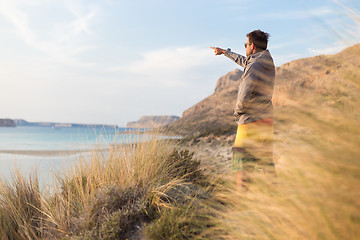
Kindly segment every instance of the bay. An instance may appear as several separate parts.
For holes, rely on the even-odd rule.
[[[8,128],[2,127],[0,130],[0,150],[63,150],[86,149],[91,148],[97,145],[107,145],[112,143],[116,140],[121,142],[126,140],[130,135],[124,135],[120,136],[119,133],[125,132],[125,128],[83,128],[65,127],[61,128],[39,127],[22,127]],[[119,139],[115,139],[116,136]]]
[[[23,126],[12,128],[0,127],[0,177],[6,179],[10,179],[16,167],[23,174],[28,175],[36,169],[38,174],[41,185],[50,182],[54,171],[56,173],[62,170],[69,163],[78,159],[80,155],[84,158],[90,157],[91,151],[100,148],[106,149],[109,145],[114,144],[131,143],[129,142],[140,141],[145,138],[137,133],[130,134],[124,132],[130,129],[120,128],[100,128],[91,127],[87,128],[81,127],[59,127],[55,128],[47,127],[34,127]],[[134,130],[137,131],[143,131],[144,129]]]

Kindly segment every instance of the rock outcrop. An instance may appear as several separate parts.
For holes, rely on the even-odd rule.
[[[218,79],[214,93],[197,104],[188,109],[183,112],[183,118],[188,116],[195,115],[214,116],[221,113],[226,114],[233,109],[236,99],[230,98],[228,97],[237,93],[237,87],[239,84],[239,80],[241,77],[243,72],[238,69],[234,69],[236,70],[230,72],[223,76]],[[223,106],[224,103],[227,106]]]
[[[236,69],[228,73],[218,79],[214,93],[208,97],[183,112],[182,118],[167,126],[171,130],[176,128],[176,134],[186,135],[205,136],[210,134],[217,135],[230,135],[236,130],[236,126],[233,115],[238,89],[239,81],[243,73],[240,69]]]
[[[143,116],[137,121],[127,123],[126,128],[156,128],[173,122],[180,118],[177,116]]]
[[[11,119],[0,119],[0,127],[16,127],[15,122]]]

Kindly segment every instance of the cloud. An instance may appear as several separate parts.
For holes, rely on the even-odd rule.
[[[0,13],[4,15],[14,26],[19,34],[23,37],[24,41],[29,44],[35,41],[36,37],[32,31],[31,31],[29,26],[28,23],[28,14],[27,14],[19,9],[18,4],[19,6],[19,1],[6,1],[4,0],[0,2],[1,4]]]
[[[337,53],[346,48],[350,46],[349,42],[342,41],[334,43],[330,46],[329,46],[322,48],[317,49],[309,48],[308,47],[308,51],[311,53],[318,54],[333,54]]]
[[[107,70],[110,72],[126,73],[143,79],[147,82],[165,84],[169,86],[188,85],[196,76],[196,71],[202,67],[208,67],[214,64],[216,60],[210,49],[193,46],[185,46],[187,47],[164,48],[143,53],[139,60],[129,63],[128,65],[111,67]]]
[[[88,9],[81,5],[79,1],[70,1],[56,2],[64,5],[67,12],[59,12],[58,15],[62,16],[70,13],[72,16],[71,20],[64,21],[65,17],[57,22],[42,23],[44,24],[48,24],[51,31],[47,32],[40,27],[33,23],[34,17],[39,14],[39,11],[35,12],[33,7],[36,7],[37,10],[42,9],[41,13],[46,13],[48,9],[45,7],[50,7],[50,2],[47,0],[26,1],[16,0],[0,0],[0,13],[7,18],[12,25],[14,30],[27,45],[45,54],[53,59],[64,63],[81,65],[79,61],[75,60],[77,55],[94,47],[86,44],[81,38],[85,35],[92,35],[91,27],[91,23],[98,13],[96,6],[92,6]]]

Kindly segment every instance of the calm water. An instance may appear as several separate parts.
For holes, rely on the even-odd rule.
[[[93,150],[96,146],[105,147],[113,143],[126,143],[138,140],[139,135],[119,134],[126,130],[123,128],[65,128],[35,127],[22,127],[10,128],[0,127],[0,151],[13,151],[14,153],[0,153],[0,177],[9,178],[13,172],[15,165],[22,172],[27,174],[36,168],[41,182],[48,182],[52,171],[56,172],[62,169],[67,162],[75,160],[79,158],[79,154],[67,155],[50,155],[44,156],[43,154],[33,155],[26,155],[22,151],[44,151],[55,150],[59,151],[66,150]],[[90,156],[90,153],[82,153],[82,156]]]
[[[75,128],[71,127],[67,128],[33,127],[24,127],[8,128],[0,127],[0,150],[63,150],[86,149],[93,149],[94,146],[99,145],[107,145],[116,141],[116,142],[121,143],[129,139],[131,136],[123,134],[117,134],[124,131],[124,128],[112,129],[114,128]]]

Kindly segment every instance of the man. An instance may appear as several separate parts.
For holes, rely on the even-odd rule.
[[[245,186],[244,183],[250,180],[249,175],[255,172],[261,172],[268,176],[276,176],[273,160],[273,110],[272,99],[275,77],[275,67],[270,53],[267,49],[269,34],[258,29],[247,34],[247,42],[245,43],[246,53],[246,57],[230,51],[232,49],[224,49],[216,47],[210,47],[215,50],[215,55],[221,55],[223,54],[244,68],[243,74],[240,80],[238,95],[234,114],[238,127],[233,149],[232,169],[236,171],[236,182],[238,187]]]

